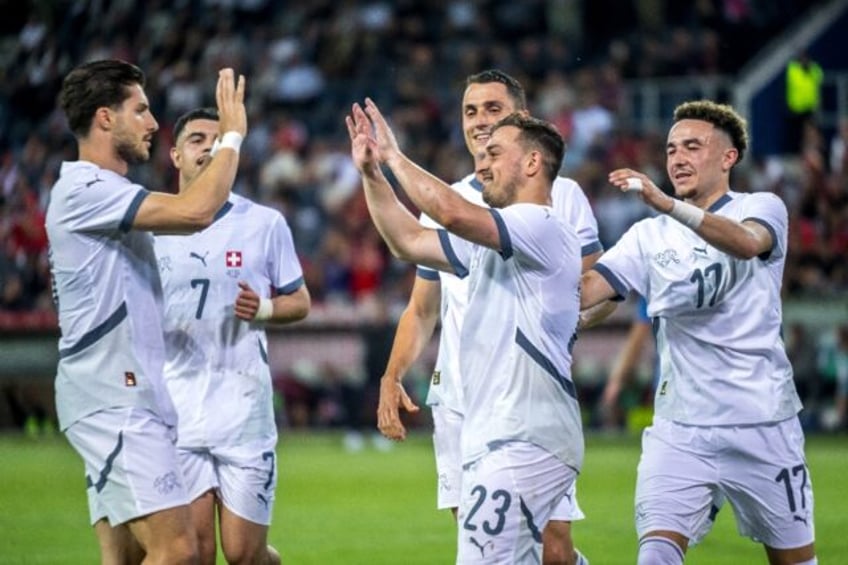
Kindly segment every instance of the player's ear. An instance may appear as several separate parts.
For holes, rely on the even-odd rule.
[[[738,156],[739,154],[737,148],[732,147],[724,151],[722,162],[722,168],[723,172],[727,172],[735,165],[738,160]]]
[[[176,147],[171,147],[170,152],[170,157],[173,164],[175,168],[179,170],[181,166],[182,156]]]
[[[114,125],[115,120],[113,110],[105,105],[96,109],[92,121],[92,129],[96,128],[102,131],[111,131]]]

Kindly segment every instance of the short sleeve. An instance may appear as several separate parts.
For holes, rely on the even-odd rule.
[[[544,269],[551,265],[560,264],[559,257],[570,248],[577,255],[577,241],[576,236],[565,220],[555,215],[550,207],[529,204],[519,204],[498,210],[492,209],[491,212],[497,224],[501,237],[501,255],[505,260],[515,255],[528,267]]]
[[[114,183],[97,178],[80,186],[68,194],[66,222],[71,232],[111,232],[118,231],[127,232],[131,230],[137,213],[143,201],[150,193],[141,186],[129,183]]]
[[[285,219],[278,214],[272,224],[270,236],[268,256],[269,266],[269,273],[272,284],[278,294],[291,294],[300,288],[304,282],[302,268],[295,249],[291,231]]]
[[[648,268],[649,262],[642,257],[641,247],[639,239],[639,224],[637,223],[625,232],[615,245],[604,253],[593,268],[604,277],[620,298],[625,298],[632,289],[643,296],[647,295],[649,275]]]
[[[742,221],[754,221],[765,227],[771,233],[773,242],[772,249],[762,254],[760,258],[765,260],[785,257],[787,245],[788,213],[784,202],[777,196],[771,193],[754,193],[746,197],[743,203]]]
[[[574,227],[580,246],[581,258],[603,250],[603,248],[599,238],[597,222],[588,199],[579,184],[573,180],[560,177],[554,184],[553,201],[554,209],[565,218],[568,223]]]

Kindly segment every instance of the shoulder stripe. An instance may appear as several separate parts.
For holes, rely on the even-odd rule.
[[[447,230],[441,229],[437,231],[443,251],[446,257],[453,268],[455,273],[459,278],[463,278],[468,275],[468,270],[460,261],[453,249],[450,243],[450,239]]]
[[[120,324],[127,316],[127,309],[126,302],[122,302],[119,308],[103,322],[85,334],[77,343],[70,347],[59,350],[59,359],[73,355],[94,344]]]
[[[513,254],[513,249],[510,236],[505,223],[500,212],[494,209],[489,210],[494,219],[498,230],[500,241],[500,254],[505,261],[511,258]]]
[[[519,328],[516,328],[516,335],[515,340],[518,346],[522,349],[549,374],[554,378],[567,394],[576,400],[577,398],[576,391],[573,382],[566,377],[560,374],[550,359],[545,356],[543,352],[536,348]]]
[[[136,215],[143,201],[150,193],[147,189],[140,189],[133,199],[126,211],[124,216],[120,222],[119,229],[124,232],[129,232],[132,228]]]

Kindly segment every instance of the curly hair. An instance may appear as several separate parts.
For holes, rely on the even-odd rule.
[[[724,132],[730,137],[732,144],[738,153],[737,164],[743,159],[749,143],[746,120],[739,115],[730,105],[717,103],[709,100],[699,100],[682,103],[675,109],[673,119],[675,123],[682,120],[691,119],[705,121]]]

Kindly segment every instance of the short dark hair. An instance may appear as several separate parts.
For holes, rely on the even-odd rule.
[[[519,81],[502,71],[495,69],[490,69],[468,76],[466,80],[466,88],[472,84],[477,84],[500,83],[506,87],[508,95],[512,100],[517,111],[526,110],[527,106],[525,90]]]
[[[709,100],[683,102],[675,109],[673,118],[675,123],[685,119],[691,119],[705,121],[726,133],[730,138],[732,144],[738,153],[737,164],[743,159],[749,143],[746,120],[739,115],[730,105],[717,103]]]
[[[176,121],[173,130],[173,135],[175,142],[179,139],[180,134],[188,123],[195,120],[202,119],[215,121],[219,121],[219,117],[217,109],[213,107],[204,107],[191,110],[183,114]]]
[[[75,68],[64,79],[60,93],[59,102],[67,118],[70,129],[78,137],[86,137],[89,133],[94,115],[99,107],[117,108],[132,95],[128,88],[136,84],[145,87],[145,75],[138,67],[121,60],[100,60],[86,63]]]
[[[565,142],[555,126],[543,120],[515,112],[499,121],[492,127],[492,133],[501,127],[512,126],[522,130],[518,138],[525,148],[531,147],[539,150],[543,157],[544,169],[549,181],[553,182],[558,175],[565,152]]]

